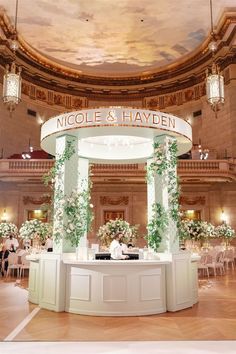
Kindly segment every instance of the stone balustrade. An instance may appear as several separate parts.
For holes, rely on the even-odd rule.
[[[233,180],[236,180],[236,161],[232,160],[178,160],[178,172],[179,176],[212,176],[227,177]],[[0,162],[0,176],[10,176],[18,174],[20,175],[25,174],[37,174],[37,176],[41,175],[49,170],[54,165],[54,160],[42,159],[39,160],[3,159]],[[132,164],[92,164],[91,172],[93,176],[116,175],[122,175],[127,176],[136,175],[144,177],[146,172],[145,168],[145,164],[138,164],[134,163]]]
[[[54,160],[42,159],[23,160],[19,159],[3,159],[1,160],[0,161],[0,176],[8,176],[17,175],[21,176],[22,174],[33,175],[41,175],[47,172],[54,164]]]

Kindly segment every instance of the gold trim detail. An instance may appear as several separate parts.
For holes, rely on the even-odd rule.
[[[48,204],[51,202],[51,197],[49,196],[44,196],[40,198],[37,199],[33,197],[29,196],[24,196],[23,198],[23,202],[25,205],[28,204],[40,205],[45,203]]]
[[[122,196],[118,198],[113,198],[106,196],[101,196],[100,199],[100,204],[103,205],[128,205],[129,201],[129,197],[127,196]]]
[[[179,201],[180,205],[197,205],[195,204],[205,205],[206,200],[205,196],[192,197],[190,198],[185,196],[181,196]]]

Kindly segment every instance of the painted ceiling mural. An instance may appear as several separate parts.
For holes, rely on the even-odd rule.
[[[208,35],[210,30],[210,13],[208,0],[79,0],[19,0],[18,17],[18,31],[27,43],[48,57],[76,68],[88,73],[105,74],[124,74],[147,71],[170,64],[186,55],[198,47]],[[235,0],[213,0],[213,10],[214,24],[218,21],[225,8],[236,6]],[[0,4],[6,11],[9,17],[14,21],[15,7],[15,0],[0,0]]]

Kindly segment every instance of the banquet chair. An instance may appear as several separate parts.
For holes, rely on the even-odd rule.
[[[219,252],[214,258],[213,256],[208,254],[207,257],[206,264],[208,268],[213,270],[213,273],[215,277],[217,274],[217,270],[219,269],[221,275],[223,275],[225,271],[224,266],[224,257],[223,252]]]
[[[25,254],[21,256],[20,272],[20,279],[23,273],[23,277],[24,275],[24,271],[25,269],[29,269],[30,267],[30,260],[29,262],[26,258],[27,254]]]
[[[234,268],[234,250],[232,249],[227,249],[226,251],[225,249],[224,256],[224,263],[226,263],[226,269],[228,269],[230,264],[231,264],[231,267],[234,271],[235,266]]]
[[[220,270],[220,274],[223,275],[225,273],[224,260],[224,252],[222,251],[217,255],[216,262],[216,268]]]
[[[8,267],[6,275],[7,278],[10,274],[11,277],[11,273],[13,270],[13,277],[14,275],[14,270],[17,270],[17,278],[19,274],[19,270],[20,266],[18,263],[18,256],[17,254],[12,252],[12,253],[9,254],[8,259]]]
[[[209,273],[208,266],[206,264],[207,259],[207,255],[202,255],[199,262],[197,263],[197,267],[200,272],[201,270],[203,275],[206,274],[209,279]]]

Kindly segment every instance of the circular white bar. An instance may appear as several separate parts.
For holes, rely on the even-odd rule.
[[[184,120],[173,115],[162,112],[121,107],[90,109],[66,113],[60,115],[52,118],[47,121],[42,125],[41,134],[41,147],[50,154],[55,155],[55,138],[65,134],[75,136],[79,138],[79,153],[81,157],[85,157],[93,161],[120,162],[118,163],[136,160],[136,162],[142,162],[152,155],[153,151],[153,138],[164,134],[177,138],[178,155],[185,153],[191,149],[192,143],[192,130],[190,125]]]
[[[81,261],[63,260],[66,265],[66,277],[67,281],[66,288],[65,311],[78,314],[102,316],[130,316],[156,314],[166,312],[166,293],[165,266],[170,262],[164,261],[144,261],[140,260],[116,261],[101,261],[97,260],[93,261]]]

